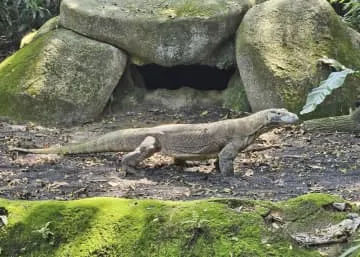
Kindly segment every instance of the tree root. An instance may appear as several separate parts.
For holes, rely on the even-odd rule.
[[[356,108],[351,114],[347,115],[331,117],[316,119],[304,121],[303,126],[305,130],[312,131],[316,131],[337,132],[341,132],[360,133],[360,108]]]

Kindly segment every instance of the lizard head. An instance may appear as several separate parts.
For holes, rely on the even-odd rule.
[[[279,109],[268,109],[267,112],[267,116],[266,118],[269,125],[273,125],[290,124],[296,123],[299,119],[297,115],[286,110],[287,109],[281,108]]]

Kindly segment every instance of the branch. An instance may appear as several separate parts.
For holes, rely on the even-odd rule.
[[[303,125],[305,130],[312,131],[316,131],[339,132],[345,132],[356,133],[360,132],[360,108],[356,108],[351,114],[347,115],[331,117],[316,119],[304,121]]]

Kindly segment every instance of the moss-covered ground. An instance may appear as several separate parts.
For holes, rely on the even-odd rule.
[[[302,231],[329,223],[336,223],[347,215],[323,207],[341,199],[323,194],[310,194],[283,202],[277,203],[231,199],[200,200],[184,202],[109,198],[93,198],[70,201],[20,201],[0,200],[1,213],[8,213],[8,224],[2,227],[0,233],[1,256],[78,256],[223,256],[321,256],[317,250],[300,247],[290,240],[289,233],[296,231]],[[263,219],[271,211],[276,211],[281,217],[283,225],[276,229]]]

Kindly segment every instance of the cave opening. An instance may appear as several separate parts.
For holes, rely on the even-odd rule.
[[[204,65],[182,65],[171,67],[166,67],[153,64],[147,64],[149,65],[137,66],[144,80],[146,87],[151,90],[162,88],[174,90],[183,87],[189,87],[201,90],[222,90],[226,88],[229,81],[235,70],[234,68],[224,70]]]

